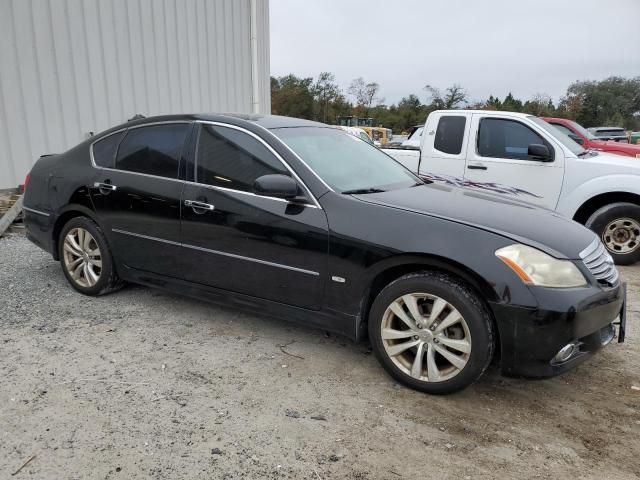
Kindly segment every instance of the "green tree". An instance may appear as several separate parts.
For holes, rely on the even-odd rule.
[[[434,109],[455,109],[464,107],[468,102],[468,95],[465,89],[458,84],[454,84],[445,90],[444,94],[437,88],[427,84],[424,89],[428,93],[431,104]]]
[[[316,103],[317,109],[316,119],[325,123],[331,118],[330,116],[331,104],[335,104],[339,97],[342,97],[341,89],[339,87],[335,82],[335,76],[329,72],[321,72],[312,88],[312,92]]]
[[[587,127],[612,125],[613,126],[622,126],[629,129],[640,129],[640,76],[628,79],[614,76],[601,81],[576,81],[568,87],[566,95],[561,99],[561,108],[569,113],[567,115]]]
[[[272,114],[281,115],[307,119],[314,119],[314,97],[311,88],[313,82],[313,78],[299,78],[292,74],[281,77],[271,77]]]

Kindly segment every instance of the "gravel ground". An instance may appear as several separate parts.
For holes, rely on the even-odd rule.
[[[69,287],[57,263],[17,233],[0,239],[0,463],[0,478],[226,478],[384,479],[419,478],[458,479],[531,478],[616,479],[640,478],[640,392],[631,386],[640,386],[640,293],[640,266],[620,269],[630,288],[628,342],[609,346],[591,361],[560,377],[540,382],[503,378],[493,366],[475,386],[450,397],[432,397],[400,387],[386,375],[370,353],[368,346],[277,320],[263,318],[142,287],[130,286],[119,292],[100,298],[83,297]],[[17,475],[9,476],[32,458]]]

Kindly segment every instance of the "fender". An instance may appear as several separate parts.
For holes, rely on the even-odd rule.
[[[363,297],[367,297],[377,277],[386,272],[398,269],[407,268],[412,271],[417,271],[423,268],[435,268],[448,271],[466,281],[472,285],[488,300],[495,301],[499,301],[499,296],[495,289],[485,280],[479,274],[468,267],[446,259],[433,255],[414,253],[405,254],[395,255],[382,260],[369,267],[365,273],[367,279],[363,282],[366,286],[362,292]]]
[[[556,210],[560,213],[569,218],[573,218],[580,207],[586,202],[597,195],[618,192],[640,195],[640,176],[625,174],[616,174],[597,177],[583,183],[571,191],[566,196],[562,194]]]

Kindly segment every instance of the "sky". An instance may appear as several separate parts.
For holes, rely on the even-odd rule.
[[[322,71],[332,72],[345,92],[352,79],[362,76],[366,81],[380,83],[380,95],[389,105],[412,93],[418,95],[423,102],[427,100],[427,93],[423,88],[428,84],[442,89],[457,82],[465,88],[471,100],[483,100],[492,95],[502,98],[509,92],[524,100],[538,94],[549,94],[556,102],[565,92],[567,87],[576,80],[600,80],[613,75],[628,77],[640,76],[640,0],[311,0],[270,0],[271,76],[291,74],[314,78]]]

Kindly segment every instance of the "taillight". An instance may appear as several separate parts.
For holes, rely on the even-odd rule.
[[[29,172],[26,176],[24,183],[23,191],[26,192],[30,179],[30,174]]]

